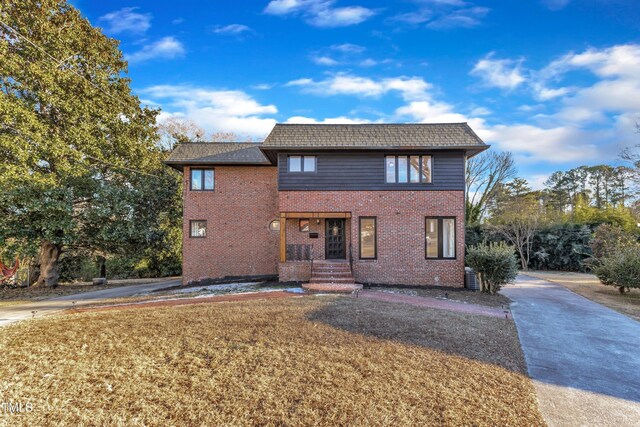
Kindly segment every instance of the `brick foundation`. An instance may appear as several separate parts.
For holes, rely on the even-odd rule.
[[[288,261],[283,263],[279,263],[279,282],[288,282],[292,281],[301,282],[308,282],[311,277],[311,262],[305,261]]]

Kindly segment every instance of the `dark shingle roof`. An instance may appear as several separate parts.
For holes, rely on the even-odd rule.
[[[265,156],[260,149],[260,144],[251,142],[245,143],[236,142],[230,143],[223,143],[211,142],[209,143],[184,143],[176,145],[172,152],[165,161],[166,164],[174,166],[189,164],[233,164],[270,165],[269,161]]]
[[[483,149],[488,147],[473,131],[466,123],[447,123],[443,124],[348,124],[340,125],[306,124],[277,124],[261,146],[264,150],[298,148],[378,148],[382,149],[391,148],[479,148]]]

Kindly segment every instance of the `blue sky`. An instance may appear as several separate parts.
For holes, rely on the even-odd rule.
[[[503,1],[429,0],[379,1],[352,0],[196,1],[99,1],[77,0],[72,3],[108,35],[121,41],[121,48],[128,59],[132,86],[145,104],[162,108],[161,119],[172,115],[189,117],[209,131],[230,131],[262,138],[275,123],[445,122],[468,121],[478,134],[496,149],[513,151],[521,174],[536,187],[552,172],[580,165],[615,161],[622,147],[640,143],[634,124],[640,119],[640,8],[635,0],[533,0]]]

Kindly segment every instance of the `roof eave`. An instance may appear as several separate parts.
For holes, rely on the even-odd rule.
[[[325,146],[321,145],[315,146],[266,146],[259,147],[267,157],[273,152],[286,151],[343,151],[356,150],[360,151],[364,150],[369,151],[383,151],[406,150],[476,150],[483,151],[489,148],[491,145],[484,144],[482,145],[467,145],[445,146]]]
[[[164,161],[163,163],[168,166],[178,170],[182,171],[184,166],[272,166],[272,162],[227,162],[205,161]]]

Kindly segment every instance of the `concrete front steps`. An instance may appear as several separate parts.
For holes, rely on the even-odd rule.
[[[350,265],[347,261],[337,260],[321,260],[313,262],[312,275],[309,283],[302,285],[303,289],[312,292],[352,293],[362,289],[362,285],[355,283],[351,270]]]

